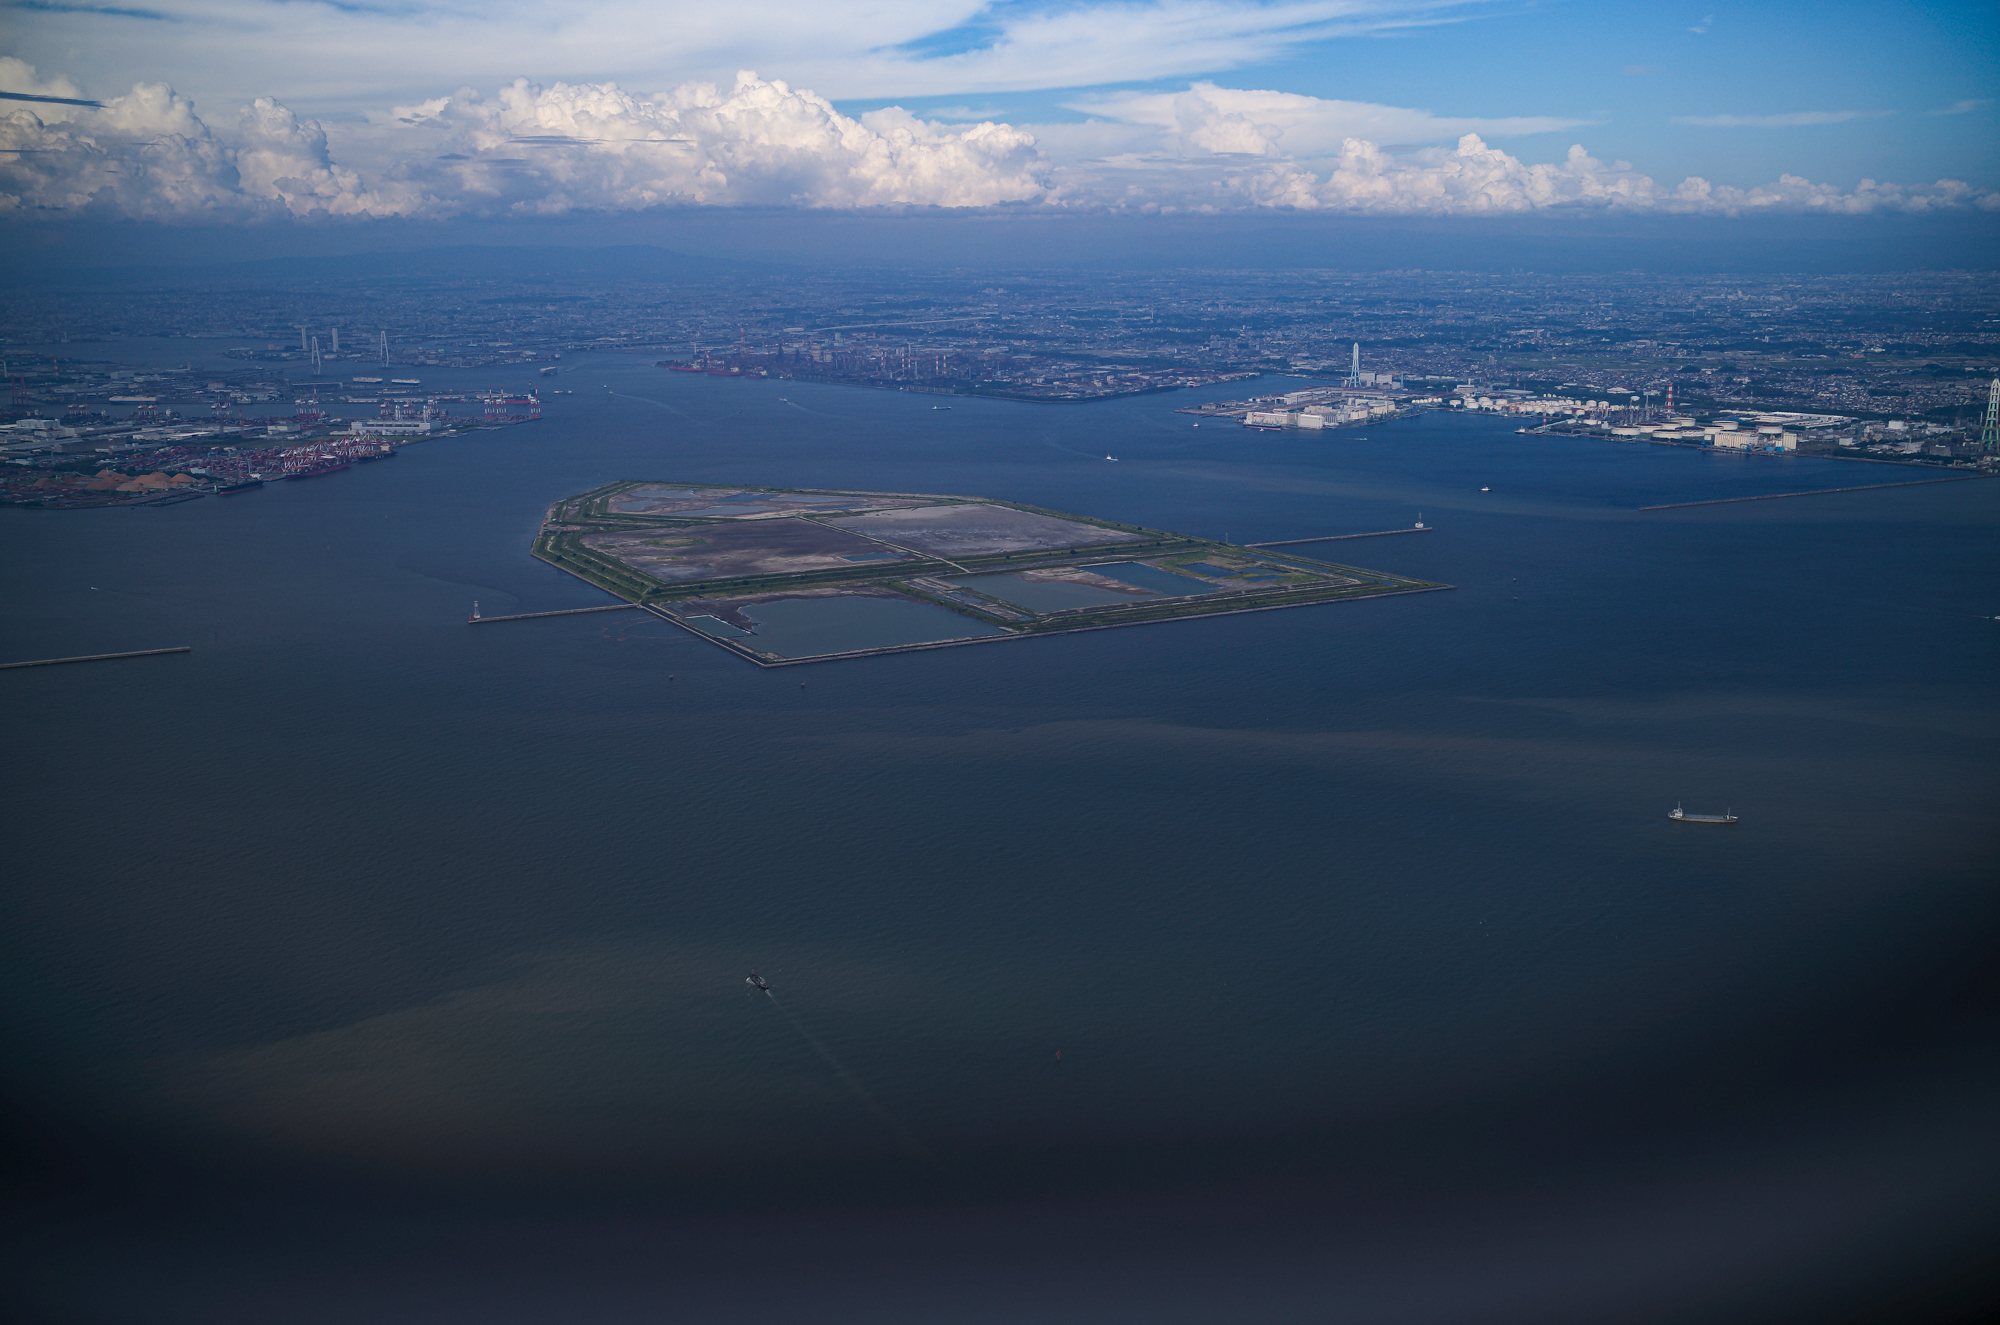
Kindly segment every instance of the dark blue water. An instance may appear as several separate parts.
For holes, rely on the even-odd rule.
[[[287,1171],[378,1184],[634,1184],[663,1200],[747,1184],[775,1206],[832,1184],[880,1203],[1032,1199],[1069,1186],[1118,1201],[1149,1183],[1291,1173],[1294,1155],[1382,1156],[1358,1190],[1406,1195],[1403,1163],[1448,1152],[1450,1181],[1535,1154],[1551,1174],[1683,1174],[1687,1226],[1740,1205],[1746,1136],[1858,1157],[1848,1134],[1911,1146],[1811,1200],[1766,1173],[1779,1212],[1745,1243],[1782,1273],[1911,1208],[1946,1209],[1984,1179],[1957,1140],[1981,1100],[1952,1051],[1885,1068],[1908,1028],[1870,1022],[1991,934],[2000,485],[1983,481],[1642,514],[1646,504],[1911,478],[1880,466],[1521,436],[1495,422],[1433,415],[1351,437],[1194,428],[1170,395],[1070,408],[961,400],[944,416],[918,395],[692,378],[609,357],[574,365],[542,423],[429,442],[330,479],[157,509],[1,513],[6,655],[21,659],[191,643],[192,655],[0,674],[9,716],[6,1019],[21,1088],[102,1134],[200,1154],[212,1173]],[[527,555],[550,501],[619,478],[976,494],[1241,542],[1433,524],[1435,532],[1296,550],[1454,585],[1456,590],[765,672],[667,624],[622,613],[467,627],[465,616],[593,605],[604,596]],[[1742,817],[1729,831],[1668,823],[1673,804]],[[1466,1119],[1505,1116],[1525,1130],[1488,1136]]]

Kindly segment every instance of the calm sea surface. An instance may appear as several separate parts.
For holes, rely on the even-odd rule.
[[[10,738],[4,973],[11,1058],[24,1089],[110,1131],[171,1138],[229,1164],[456,1182],[640,1174],[661,1193],[741,1177],[781,1204],[795,1175],[868,1173],[888,1191],[1034,1192],[1039,1171],[1120,1186],[1120,1156],[1214,1157],[1532,1097],[1576,1101],[1663,1061],[1678,1080],[1847,1021],[1849,1002],[1906,986],[1990,930],[2000,627],[2000,482],[1975,482],[1648,513],[1642,505],[1923,477],[1878,465],[1522,436],[1497,421],[1440,416],[1318,436],[1255,433],[1174,413],[1193,393],[1058,407],[692,377],[609,356],[568,363],[541,423],[429,442],[329,478],[159,509],[0,512],[7,659],[193,644],[191,655],[0,674]],[[593,605],[605,596],[528,556],[552,500],[621,477],[978,494],[1242,542],[1431,525],[1435,532],[1297,550],[1458,586],[1454,591],[763,672],[666,624],[617,613],[467,628],[465,616]],[[1853,1115],[1840,1086],[1785,1107],[1833,1128]],[[524,371],[427,372],[429,386],[530,382]],[[1742,817],[1727,831],[1669,823],[1673,805]],[[1891,1078],[1871,1107],[1922,1132]],[[1611,1143],[1632,1164],[1680,1132]],[[197,361],[213,342],[153,348]]]

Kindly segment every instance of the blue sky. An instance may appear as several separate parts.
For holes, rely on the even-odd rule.
[[[330,172],[307,191],[256,185],[295,213],[302,206],[414,209],[414,184],[392,200],[395,162],[420,154],[470,160],[524,137],[584,154],[636,133],[692,144],[701,161],[645,184],[631,160],[610,171],[576,160],[509,204],[607,206],[605,199],[974,205],[1033,200],[1064,205],[1422,207],[1445,176],[1456,208],[1568,206],[1841,207],[1864,178],[1926,189],[1943,176],[2000,191],[2000,84],[1991,67],[2000,7],[1987,3],[1591,3],[1575,0],[1452,3],[1447,0],[877,0],[834,6],[803,0],[664,7],[646,0],[327,4],[312,0],[10,0],[0,88],[111,99],[140,83],[168,84],[192,107],[131,101],[116,117],[132,140],[156,144],[195,117],[226,155],[262,147],[272,181]],[[16,185],[31,206],[76,193],[56,159],[111,123],[77,118],[61,143],[21,140],[16,151],[46,157],[42,181]],[[811,90],[887,145],[874,147],[808,108],[766,102]],[[827,188],[799,173],[872,171],[884,151],[904,157],[869,188]],[[980,120],[1011,124],[1032,146],[990,135],[969,147],[934,131]],[[540,94],[561,83],[653,100],[614,114],[597,98]],[[1892,206],[1992,206],[1962,192],[1894,195]],[[714,83],[717,112],[699,124],[676,110],[702,98],[680,88]],[[1506,159],[1411,155],[1452,149],[1468,131]],[[754,70],[781,93],[734,94],[738,70]],[[238,109],[263,96],[311,130]],[[1339,156],[1348,137],[1388,150],[1386,157]],[[433,180],[429,187],[469,198],[487,186]],[[537,100],[501,93],[517,77],[535,84]],[[700,172],[734,181],[703,192]],[[514,176],[555,162],[543,151]],[[762,128],[743,129],[752,102]]]
[[[2000,188],[2000,76],[1993,68],[2000,36],[2000,6],[1778,2],[1753,5],[1571,3],[1467,6],[1429,16],[1430,24],[1308,42],[1268,60],[1194,72],[1223,84],[1427,109],[1452,116],[1541,116],[1589,122],[1586,127],[1554,131],[1549,140],[1582,141],[1598,156],[1628,158],[1651,173],[1677,179],[1690,173],[1747,187],[1789,172],[1850,186],[1863,177],[1925,182],[1947,174]],[[900,98],[912,110],[968,108],[1026,122],[1077,117],[1062,107],[1076,99],[1066,90],[963,97]],[[1685,119],[1801,116],[1814,112],[1852,117],[1821,124],[1694,125]],[[1120,86],[1185,87],[1184,78],[1130,82]],[[894,97],[850,101],[858,109],[891,103]]]

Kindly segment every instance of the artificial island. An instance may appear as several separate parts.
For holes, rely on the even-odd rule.
[[[627,480],[561,500],[551,508],[535,544],[535,555],[662,618],[766,667],[1441,589],[1451,586],[1335,564],[1264,547],[1234,545],[982,497],[677,483]]]

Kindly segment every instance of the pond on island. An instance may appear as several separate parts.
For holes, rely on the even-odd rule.
[[[861,650],[1003,634],[1004,630],[950,610],[905,599],[846,595],[808,598],[790,598],[744,604],[738,611],[757,624],[753,636],[741,640],[746,647],[790,659]],[[722,638],[739,638],[721,631],[707,631]]]
[[[1042,613],[1115,604],[1129,604],[1155,596],[1179,596],[1216,592],[1215,586],[1137,563],[1116,563],[1077,568],[1081,578],[1054,578],[1043,572],[1007,572],[970,576],[949,582],[1034,612]],[[1110,580],[1131,588],[1122,589],[1092,580]]]
[[[1187,576],[1137,562],[1091,565],[1080,568],[1104,576],[1169,597],[1205,594],[1219,591],[1218,587]]]

